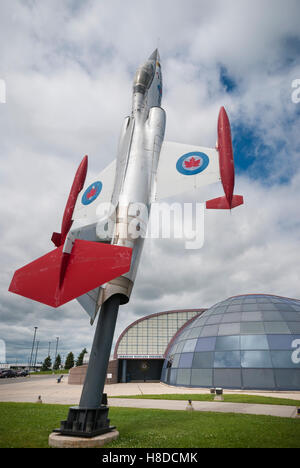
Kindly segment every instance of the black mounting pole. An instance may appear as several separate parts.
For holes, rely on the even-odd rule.
[[[114,427],[109,426],[108,409],[106,397],[103,393],[109,360],[113,339],[120,301],[120,295],[113,295],[102,306],[100,312],[95,333],[86,376],[79,405],[78,407],[70,407],[67,420],[61,422],[61,427],[55,431],[65,435],[84,437],[92,437],[112,431]]]

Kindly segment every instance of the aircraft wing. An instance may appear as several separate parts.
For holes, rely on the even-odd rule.
[[[114,186],[116,171],[116,160],[114,160],[92,180],[90,180],[79,194],[78,197],[73,214],[73,220],[79,220],[83,221],[86,220],[89,224],[97,219],[96,212],[99,204],[111,202],[112,194]]]
[[[157,201],[173,196],[191,191],[200,187],[220,181],[219,152],[215,149],[195,146],[172,142],[164,142],[161,151],[157,174],[157,184],[156,197]]]
[[[105,203],[110,204],[114,187],[116,171],[116,160],[114,160],[92,180],[88,182],[78,196],[73,215],[73,230],[77,228],[77,234],[81,239],[90,240],[97,240],[95,230],[95,223],[98,222],[97,217],[97,208],[99,216],[99,204]],[[98,288],[88,291],[87,293],[76,298],[81,305],[90,317],[92,324],[96,316],[99,307],[97,303],[100,288]],[[101,214],[104,218],[102,222],[104,225],[106,222],[106,216],[102,209]]]

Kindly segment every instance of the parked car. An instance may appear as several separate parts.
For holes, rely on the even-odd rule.
[[[0,378],[9,378],[16,377],[17,375],[15,371],[11,369],[4,369],[1,371]]]
[[[29,372],[23,369],[18,370],[16,371],[17,377],[25,377],[29,375]]]

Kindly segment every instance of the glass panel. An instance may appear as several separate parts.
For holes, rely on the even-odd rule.
[[[291,312],[292,311],[287,311],[285,312],[280,312],[283,319],[283,320],[288,321],[300,321],[300,313],[296,312],[297,311]]]
[[[232,368],[236,367],[240,367],[241,364],[240,359],[240,351],[219,351],[215,353],[214,367]]]
[[[160,324],[164,322],[167,322],[167,314],[162,314],[164,315],[159,315],[157,318]]]
[[[268,349],[268,344],[267,337],[264,335],[245,335],[241,336],[241,350],[254,349],[252,350]]]
[[[274,367],[279,368],[299,368],[300,370],[300,363],[294,363],[292,359],[293,351],[295,350],[291,349],[290,351],[286,351],[282,350],[278,351],[271,351],[271,356],[273,364]]]
[[[214,353],[212,352],[196,352],[195,354],[194,352],[194,357],[192,365],[193,368],[199,368],[197,369],[204,368],[208,368],[213,367]]]
[[[241,334],[265,334],[265,331],[263,322],[242,322],[241,325]]]
[[[201,317],[194,322],[193,323],[193,327],[196,327],[201,326],[205,324],[208,318],[209,317]]]
[[[221,324],[219,327],[219,335],[236,335],[240,333],[240,323],[231,323],[229,324]]]
[[[212,369],[192,369],[191,376],[191,385],[196,386],[211,387],[212,385]]]
[[[298,339],[300,339],[300,335],[279,335],[273,334],[275,335],[269,335],[267,336],[269,344],[270,349],[279,350],[291,350],[292,348],[292,344],[293,340]]]
[[[271,360],[270,353],[269,351],[242,351],[241,354],[241,359],[242,367],[251,368],[251,367],[256,368],[271,368],[272,364]]]
[[[272,303],[270,302],[266,304],[259,303],[258,306],[259,310],[262,311],[276,311],[275,305]]]
[[[208,310],[207,310],[202,313],[200,318],[206,317],[207,318],[210,314],[210,312],[214,309],[212,308]]]
[[[257,297],[257,303],[261,304],[262,303],[268,303],[270,302],[269,299],[270,298],[264,297]]]
[[[275,377],[277,385],[277,387],[281,389],[282,390],[299,390],[300,386],[300,370],[296,369],[291,370],[285,369],[281,370],[275,369]]]
[[[206,324],[208,325],[209,324],[213,324],[220,323],[223,316],[221,315],[214,315],[210,316],[207,320]]]
[[[262,320],[262,316],[261,312],[257,311],[258,312],[243,312],[242,315],[242,321],[260,321]]]
[[[275,304],[276,309],[280,311],[292,311],[294,310],[292,306],[286,302],[282,302],[278,304]]]
[[[202,338],[199,338],[196,346],[195,351],[210,351],[214,350],[216,341],[216,337],[206,337]]]
[[[214,387],[229,388],[241,388],[241,369],[215,369],[214,372]]]
[[[217,308],[213,310],[212,315],[219,314],[221,314],[226,313],[227,307],[227,305],[219,307],[217,307]]]
[[[255,312],[259,310],[259,308],[258,304],[245,304],[245,302],[242,306],[242,311],[245,312],[253,312],[251,311]]]
[[[237,304],[235,303],[228,306],[226,313],[233,313],[238,312],[242,309],[241,308],[240,304]]]
[[[187,340],[184,345],[182,352],[193,352],[197,343],[197,339],[190,339],[192,340]]]
[[[290,333],[290,331],[286,323],[284,322],[264,322],[265,330],[266,330],[266,334],[275,334]]]
[[[175,355],[172,362],[172,366],[173,368],[177,368],[179,363],[180,356],[182,355],[178,354],[175,354]]]
[[[287,323],[289,330],[290,328],[291,333],[297,334],[300,333],[300,322],[289,322]]]
[[[274,377],[274,373],[272,369],[242,369],[243,388],[247,388],[252,389],[250,388],[258,389],[263,388],[270,389],[274,389],[275,385]]]
[[[148,327],[156,328],[157,327],[157,323],[158,323],[156,316],[155,318],[152,318],[148,320]]]
[[[192,365],[193,358],[194,354],[192,353],[183,353],[180,358],[178,367],[181,368],[190,368]]]
[[[240,348],[240,336],[218,336],[216,340],[216,350],[239,350]]]
[[[172,369],[170,373],[170,385],[175,385],[176,383],[177,373],[177,369]]]
[[[188,336],[189,339],[194,338],[198,338],[200,335],[202,328],[203,327],[195,327],[197,328],[192,328],[189,333]]]
[[[181,353],[185,343],[185,341],[181,341],[178,343],[177,352],[177,353]]]
[[[177,373],[177,377],[176,381],[177,385],[190,385],[191,371],[190,369],[178,369]]]
[[[280,312],[276,311],[263,311],[262,313],[262,317],[264,321],[281,321],[283,320],[281,315]]]
[[[241,320],[241,313],[239,312],[235,312],[237,313],[229,313],[224,315],[222,319],[223,324],[224,323],[235,322],[240,322]]]
[[[204,326],[201,333],[201,336],[215,336],[219,333],[218,332],[219,325],[207,325],[209,326]]]

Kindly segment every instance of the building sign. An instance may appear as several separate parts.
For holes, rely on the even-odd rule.
[[[118,355],[118,359],[164,359],[164,356],[162,355]]]

